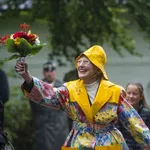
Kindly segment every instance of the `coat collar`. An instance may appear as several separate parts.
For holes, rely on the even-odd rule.
[[[112,92],[109,87],[113,85],[114,85],[114,84],[106,80],[102,79],[100,83],[100,85],[97,92],[96,96],[94,100],[94,102],[91,106],[90,104],[87,92],[83,82],[83,80],[77,80],[77,81],[74,87],[76,88],[76,92],[72,93],[71,94],[75,95],[73,96],[75,101],[77,101],[77,102],[80,106],[84,113],[86,117],[89,122],[93,122],[93,118],[96,114],[104,105],[104,104],[108,102],[112,95]]]

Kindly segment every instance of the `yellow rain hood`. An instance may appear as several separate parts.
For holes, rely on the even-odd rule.
[[[77,57],[76,60],[76,66],[77,68],[77,63],[79,58],[83,55],[84,55],[96,66],[100,69],[103,74],[104,77],[107,81],[108,79],[108,77],[105,70],[104,65],[105,65],[107,61],[106,54],[104,50],[101,46],[95,45],[93,46],[92,47],[88,49]]]

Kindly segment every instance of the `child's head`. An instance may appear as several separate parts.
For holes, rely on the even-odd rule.
[[[127,84],[126,89],[127,94],[128,98],[129,99],[127,99],[130,104],[134,107],[138,107],[140,104],[144,104],[142,105],[147,108],[148,107],[144,96],[144,89],[141,83],[137,82],[131,82]]]

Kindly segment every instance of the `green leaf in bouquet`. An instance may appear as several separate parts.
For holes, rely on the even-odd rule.
[[[6,41],[6,45],[8,52],[15,53],[17,52],[15,46],[14,40],[12,39],[7,39]]]
[[[29,54],[32,55],[34,55],[38,53],[44,46],[44,44],[39,44],[41,45],[32,46],[32,48]]]
[[[21,56],[19,54],[15,54],[5,59],[5,61],[9,61],[15,59],[17,59]]]
[[[18,53],[19,53],[21,57],[25,57],[30,53],[32,49],[32,45],[26,40],[23,38],[21,38],[20,43],[18,46]]]

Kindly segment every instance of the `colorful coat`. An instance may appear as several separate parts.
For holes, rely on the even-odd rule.
[[[116,124],[116,127],[120,130],[123,135],[126,142],[130,150],[143,150],[143,148],[135,141],[131,135],[123,126],[120,122]],[[138,113],[141,117],[142,119],[150,130],[150,111],[141,104],[139,108]]]
[[[34,86],[30,92],[30,93],[26,90],[24,85],[22,85],[22,89],[24,93],[29,99],[47,107],[52,107],[56,109],[64,110],[67,114],[73,121],[73,127],[70,133],[65,142],[64,146],[73,148],[76,147],[80,149],[89,148],[92,150],[96,149],[100,146],[121,145],[123,150],[128,150],[128,148],[121,133],[114,125],[115,122],[118,118],[124,126],[132,135],[137,142],[143,146],[150,145],[150,131],[144,123],[141,118],[131,105],[128,104],[125,98],[125,93],[120,86],[118,86],[106,80],[102,80],[99,87],[93,104],[91,106],[82,80],[71,81],[67,83],[63,86],[59,88],[54,88],[49,84],[47,84],[42,81],[37,79],[38,78],[33,78]]]

